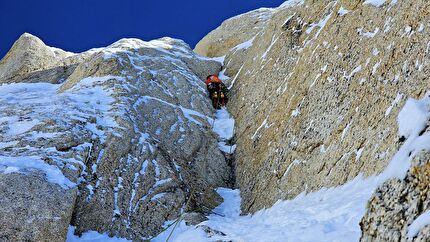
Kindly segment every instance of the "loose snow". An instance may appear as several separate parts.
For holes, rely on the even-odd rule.
[[[358,241],[361,235],[359,223],[365,211],[367,200],[372,194],[377,182],[377,177],[364,179],[360,176],[344,185],[336,188],[325,189],[309,194],[302,193],[293,200],[279,201],[270,208],[261,210],[253,215],[240,216],[240,191],[221,188],[216,191],[224,198],[224,203],[214,209],[215,213],[209,216],[207,221],[200,224],[208,226],[213,229],[223,232],[227,236],[216,235],[209,237],[201,228],[189,226],[182,222],[174,232],[169,241],[173,242],[196,241],[246,241],[250,242],[265,241],[269,242],[288,241],[296,242],[303,241]],[[153,241],[165,241],[166,236],[172,232],[170,228],[155,238]]]
[[[234,119],[230,117],[230,115],[226,109],[221,109],[216,112],[216,118],[214,122],[213,131],[218,134],[220,138],[228,140],[229,139],[233,137],[234,127]]]

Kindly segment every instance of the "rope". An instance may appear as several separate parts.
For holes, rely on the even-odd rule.
[[[169,235],[166,239],[166,242],[168,242],[171,237],[173,234],[173,233],[177,227],[177,226],[183,218],[183,214],[181,214],[181,215],[176,221],[174,224],[174,226]],[[185,208],[187,208],[194,194],[194,188],[191,192],[191,194],[186,203]],[[171,226],[170,224],[169,228]],[[167,228],[166,229],[167,231]]]
[[[174,224],[174,226],[172,230],[166,240],[166,242],[168,242],[173,233],[177,226],[180,222],[182,219],[183,215],[181,215],[176,221]]]

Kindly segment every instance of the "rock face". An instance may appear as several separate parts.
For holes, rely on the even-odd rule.
[[[407,241],[411,239],[418,241],[428,241],[430,233],[430,226],[428,225],[423,228],[415,235],[408,237],[408,228],[418,216],[429,210],[430,206],[429,192],[430,176],[430,153],[426,152],[421,152],[412,162],[409,172],[404,180],[392,179],[386,182],[377,190],[372,198],[369,202],[367,213],[361,222],[362,236],[361,241]]]
[[[262,8],[232,18],[222,23],[220,27],[212,31],[196,45],[194,51],[199,54],[205,56],[214,57],[226,55],[229,51],[229,50],[238,45],[247,41],[255,36],[266,25],[274,10],[269,8]]]
[[[65,79],[73,70],[80,59],[86,56],[86,54],[79,55],[75,55],[56,48],[46,46],[40,39],[30,34],[24,34],[17,40],[8,53],[0,62],[0,83],[27,82],[42,82],[57,83]]]
[[[242,195],[242,211],[246,213],[270,206],[279,199],[289,199],[304,191],[315,191],[321,188],[343,184],[360,174],[370,175],[382,172],[403,141],[398,135],[396,118],[407,97],[422,98],[430,87],[428,79],[430,67],[428,45],[430,41],[430,31],[428,10],[430,6],[428,1],[311,1],[292,0],[267,13],[268,19],[251,36],[241,33],[243,29],[253,29],[253,23],[248,20],[246,14],[227,21],[201,41],[195,51],[209,56],[226,55],[225,64],[229,75],[234,77],[229,107],[236,121],[236,179]],[[382,187],[379,200],[371,203],[369,213],[363,221],[364,238],[376,238],[373,225],[383,223],[379,229],[396,227],[396,231],[403,234],[405,224],[424,209],[407,213],[408,219],[401,222],[401,216],[395,215],[403,208],[397,208],[384,218],[371,212],[395,199],[399,203],[404,197],[385,198],[392,192],[400,194],[413,185],[406,181],[392,181]],[[242,43],[237,42],[231,37],[227,45],[218,41],[213,33],[217,36],[238,36]],[[410,192],[411,199],[415,201],[418,193]],[[238,31],[228,26],[236,24]],[[381,233],[380,238],[395,238],[386,236]],[[202,52],[202,48],[212,51]]]
[[[45,46],[40,40],[33,36],[24,34],[0,63],[0,83],[22,82],[0,86],[0,189],[3,194],[9,194],[0,198],[0,240],[64,241],[69,223],[76,227],[76,233],[93,230],[140,241],[161,232],[166,221],[175,219],[183,212],[206,214],[222,200],[212,188],[230,185],[231,169],[217,143],[218,138],[211,130],[213,110],[206,96],[205,86],[201,79],[210,73],[220,71],[221,64],[210,59],[197,56],[183,41],[167,38],[146,42],[135,39],[123,39],[108,47],[79,54],[71,54]],[[68,71],[51,71],[58,68]]]
[[[47,182],[43,173],[33,172],[33,173],[24,175],[15,173],[5,174],[0,176],[0,192],[2,195],[0,199],[1,208],[0,241],[64,241],[72,214],[74,204],[76,197],[76,189],[70,189],[66,190],[55,184]]]
[[[0,83],[20,82],[0,86],[0,191],[9,195],[0,199],[0,238],[7,240],[39,240],[62,241],[69,222],[76,227],[76,233],[93,230],[140,241],[161,232],[167,221],[176,219],[184,210],[190,224],[199,223],[207,212],[222,200],[212,189],[218,186],[228,186],[231,181],[230,165],[217,146],[217,138],[211,131],[213,116],[201,78],[221,70],[221,65],[211,59],[198,56],[182,41],[166,38],[148,42],[132,39],[121,40],[108,47],[79,54],[72,54],[48,47],[34,36],[23,35],[0,63]],[[242,197],[242,211],[247,214],[272,205],[279,199],[293,198],[300,193],[343,184],[360,174],[371,175],[381,173],[407,139],[398,135],[397,117],[407,98],[422,99],[430,88],[429,75],[430,5],[428,1],[292,0],[275,9],[260,9],[228,20],[202,40],[194,51],[205,56],[225,56],[226,73],[232,77],[229,107],[236,120],[236,150],[235,175]],[[361,223],[363,241],[387,241],[428,240],[430,227],[422,227],[416,234],[408,235],[411,224],[429,210],[429,153],[410,150],[412,166],[404,179],[390,179],[380,186],[369,203],[367,212]],[[15,221],[10,218],[16,211],[20,211]],[[30,221],[33,227],[30,231],[24,228]]]

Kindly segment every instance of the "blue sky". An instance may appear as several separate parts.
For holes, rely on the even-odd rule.
[[[24,32],[28,32],[41,38],[46,44],[74,52],[80,52],[95,47],[106,46],[121,38],[128,37],[135,37],[145,40],[149,40],[165,36],[183,39],[193,47],[198,41],[210,31],[220,25],[223,20],[241,13],[261,7],[277,7],[286,0],[218,0],[214,1],[198,0],[98,0],[2,0],[0,4],[2,11],[0,15],[0,58],[2,58],[10,48],[15,40]]]

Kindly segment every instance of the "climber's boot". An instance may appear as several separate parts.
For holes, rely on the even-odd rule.
[[[213,92],[212,97],[212,102],[213,106],[215,109],[219,109],[219,97],[217,92],[215,92],[217,91]]]

